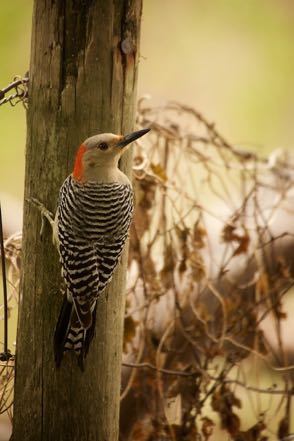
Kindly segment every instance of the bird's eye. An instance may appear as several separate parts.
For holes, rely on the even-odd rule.
[[[98,147],[99,149],[104,151],[108,149],[108,144],[104,142],[103,142],[99,144]]]

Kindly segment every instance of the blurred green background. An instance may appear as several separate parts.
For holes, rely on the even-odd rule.
[[[294,125],[292,121],[294,106],[294,90],[293,86],[294,68],[293,46],[294,40],[294,0],[184,0],[145,0],[143,12],[138,96],[149,93],[157,103],[168,99],[178,100],[196,107],[218,126],[219,130],[232,142],[244,148],[256,149],[264,154],[278,147],[292,148],[294,136]],[[0,51],[1,55],[0,88],[8,84],[15,74],[24,74],[29,67],[29,58],[32,0],[1,1],[0,30]],[[21,105],[12,108],[7,105],[0,107],[1,156],[0,167],[0,190],[22,198],[23,183],[25,133],[25,112]]]

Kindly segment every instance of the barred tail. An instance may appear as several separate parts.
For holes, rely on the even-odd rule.
[[[59,367],[63,357],[64,352],[71,350],[75,352],[78,358],[78,364],[82,371],[84,370],[84,360],[88,352],[90,344],[94,336],[96,312],[96,304],[92,316],[92,323],[90,328],[86,330],[82,327],[77,316],[73,303],[69,302],[64,294],[64,298],[54,335],[54,349],[56,366]]]

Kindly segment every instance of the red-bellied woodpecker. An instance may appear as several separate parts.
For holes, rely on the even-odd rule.
[[[65,289],[64,299],[55,332],[54,341],[55,359],[58,367],[61,362],[65,350],[74,350],[78,357],[81,368],[93,337],[94,331],[97,299],[110,281],[117,265],[127,238],[133,210],[133,193],[130,181],[127,177],[118,167],[118,161],[130,143],[147,133],[151,129],[146,129],[137,131],[125,136],[110,134],[101,134],[89,138],[82,143],[77,152],[73,173],[67,178],[61,187],[58,206],[53,227],[53,235],[58,246],[59,250]]]

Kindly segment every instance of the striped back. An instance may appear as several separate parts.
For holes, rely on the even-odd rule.
[[[90,242],[108,243],[127,234],[132,217],[133,207],[133,193],[132,188],[128,185],[116,183],[101,184],[94,182],[90,182],[83,184],[77,181],[70,175],[66,180],[61,188],[59,205],[60,209],[59,218],[60,228],[67,232],[69,228],[76,238],[86,240]]]
[[[62,267],[62,274],[66,283],[68,300],[74,301],[75,309],[82,325],[86,330],[92,325],[92,312],[98,297],[110,281],[117,264],[127,238],[133,210],[133,192],[130,186],[117,183],[109,184],[100,184],[93,182],[82,184],[69,175],[61,188],[58,215],[58,233],[60,244],[60,256]]]

